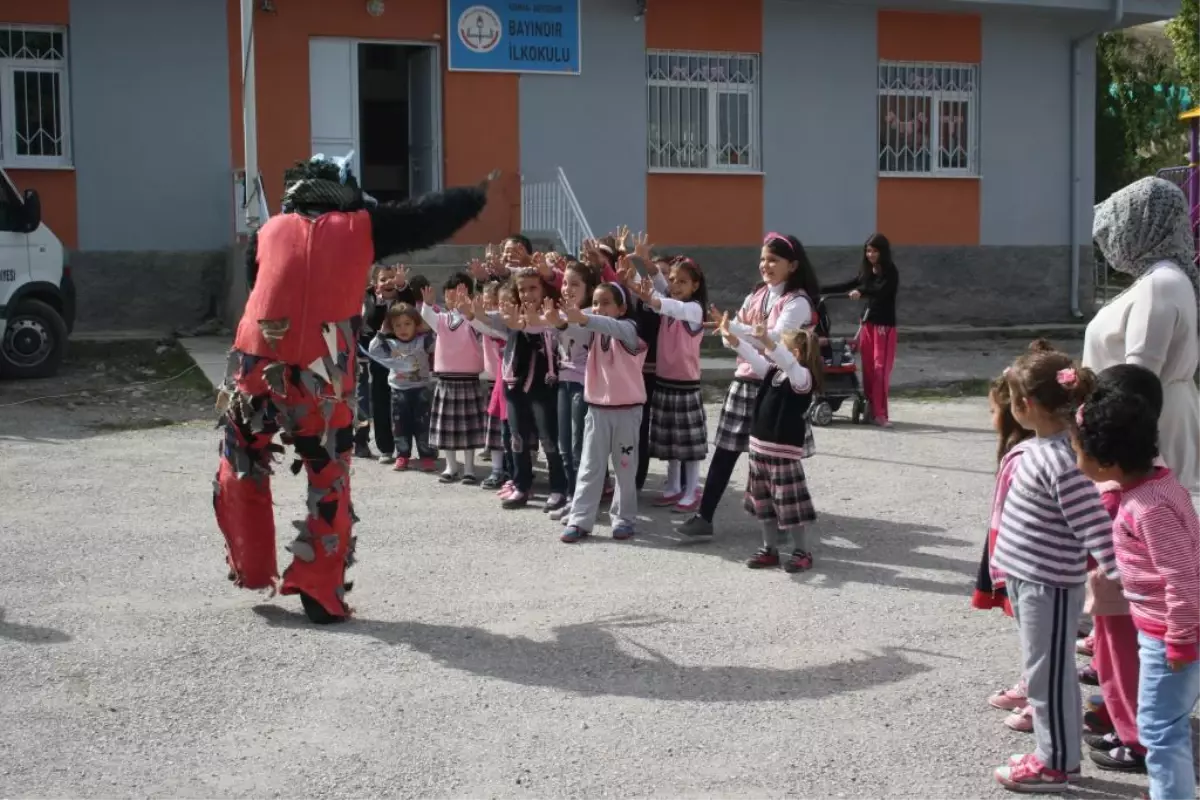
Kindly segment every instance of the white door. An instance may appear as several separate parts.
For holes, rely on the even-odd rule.
[[[0,307],[4,307],[17,289],[31,280],[30,268],[29,235],[22,231],[24,220],[23,207],[6,181],[1,181],[0,186]],[[16,308],[8,308],[6,313],[10,316]],[[4,318],[5,314],[0,312],[0,318]]]
[[[439,52],[436,46],[414,47],[408,57],[409,97],[409,174],[410,197],[418,197],[441,188],[441,144],[440,73]]]
[[[356,40],[333,38],[310,38],[310,115],[312,155],[320,153],[334,157],[343,157],[352,150],[355,154],[351,167],[355,175],[361,182],[361,170],[359,138],[358,46]]]

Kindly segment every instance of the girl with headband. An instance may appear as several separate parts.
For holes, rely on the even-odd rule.
[[[796,237],[772,232],[765,237],[760,256],[759,272],[763,280],[745,300],[735,320],[729,323],[730,332],[737,336],[750,337],[757,325],[764,325],[771,336],[778,340],[784,333],[815,327],[819,286],[815,273],[802,244]],[[680,527],[680,533],[693,538],[711,537],[713,533],[712,521],[719,503],[726,490],[740,454],[749,450],[754,405],[761,381],[750,364],[739,356],[735,375],[720,413],[713,457],[710,464],[698,512]],[[811,439],[805,447],[811,453]]]

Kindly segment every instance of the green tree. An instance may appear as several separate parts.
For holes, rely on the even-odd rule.
[[[1172,43],[1176,68],[1183,84],[1190,92],[1193,104],[1200,103],[1200,0],[1182,0],[1180,14],[1165,25],[1165,33]]]

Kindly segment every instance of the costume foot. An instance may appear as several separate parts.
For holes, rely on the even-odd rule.
[[[305,612],[310,621],[319,625],[333,624],[345,621],[347,617],[330,614],[320,603],[306,594],[300,592],[300,598]]]

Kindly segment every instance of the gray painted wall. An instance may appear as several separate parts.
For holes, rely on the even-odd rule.
[[[83,251],[212,250],[231,246],[233,235],[229,86],[226,3],[209,0],[72,0],[70,7],[72,122],[78,198],[79,249]]]
[[[793,233],[808,245],[860,245],[874,228],[876,220],[877,141],[876,126],[876,9],[864,7],[765,0],[762,84],[763,165],[765,173],[764,222],[767,229]]]
[[[633,20],[634,4],[626,0],[588,0],[582,4],[582,63],[580,76],[522,75],[520,79],[520,143],[521,172],[530,180],[547,180],[560,165],[564,170],[593,231],[599,236],[624,224],[636,230],[646,228],[646,95],[644,25]]]

